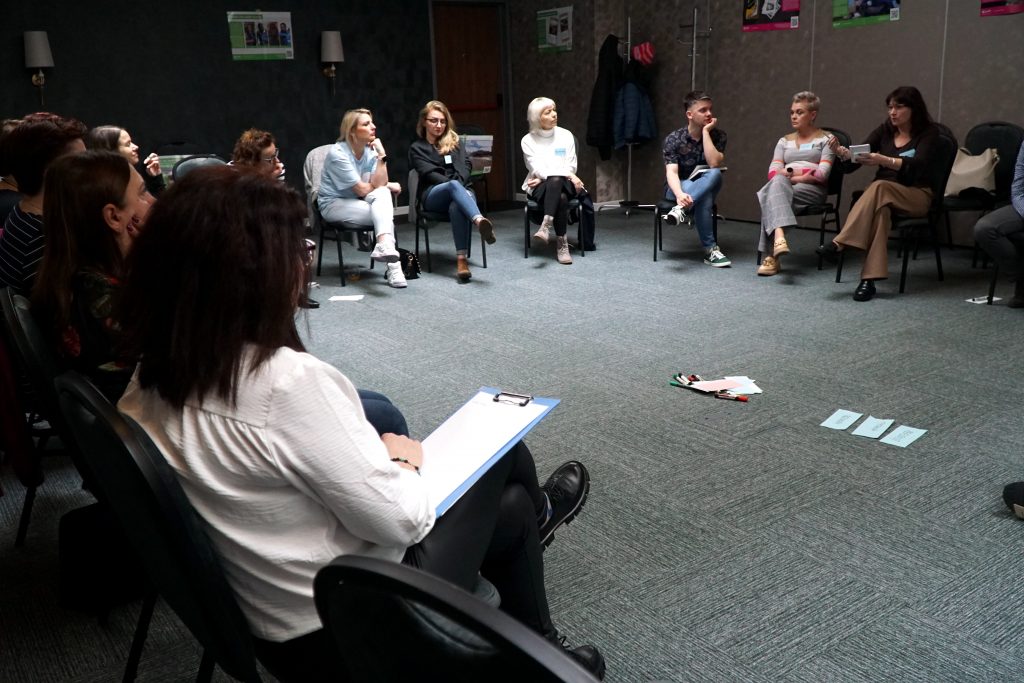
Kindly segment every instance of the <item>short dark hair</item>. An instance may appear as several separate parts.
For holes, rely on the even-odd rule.
[[[32,309],[54,339],[60,339],[70,321],[73,279],[81,270],[90,270],[117,278],[123,277],[124,261],[114,231],[110,229],[103,217],[103,208],[110,203],[122,208],[131,173],[130,163],[120,154],[105,150],[94,150],[57,158],[47,169],[44,186],[44,232],[46,239],[44,253],[32,293]]]
[[[258,166],[262,159],[262,151],[271,145],[277,145],[274,136],[269,132],[256,129],[247,129],[237,140],[233,150],[232,161],[235,164]]]
[[[929,113],[923,97],[919,90],[912,86],[899,86],[886,96],[886,105],[897,104],[909,107],[911,111],[911,134],[916,135],[934,123]],[[889,129],[894,128],[887,118],[886,124]]]
[[[294,323],[298,303],[306,294],[305,201],[289,186],[247,168],[221,166],[197,169],[169,188],[154,206],[128,258],[128,273],[117,316],[121,323],[126,355],[141,358],[138,377],[142,388],[153,388],[172,406],[180,410],[188,399],[203,400],[208,394],[235,403],[240,373],[254,371],[282,346],[303,352],[304,348]]]
[[[42,188],[44,173],[52,161],[65,153],[69,145],[75,141],[83,138],[88,129],[78,120],[44,112],[29,115],[4,138],[4,153],[8,160],[7,164],[18,183],[19,189],[23,194],[31,196],[38,194]]]
[[[688,111],[697,103],[701,101],[712,101],[712,98],[705,91],[695,90],[687,93],[684,98],[684,110]]]

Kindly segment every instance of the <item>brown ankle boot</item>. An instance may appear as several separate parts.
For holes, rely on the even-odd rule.
[[[472,276],[468,264],[468,258],[464,255],[457,255],[457,277],[460,282],[466,282],[470,280]]]

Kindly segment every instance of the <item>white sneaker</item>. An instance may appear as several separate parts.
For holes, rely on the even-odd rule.
[[[407,281],[399,263],[389,263],[386,268],[385,276],[388,284],[394,288],[407,288]]]
[[[670,225],[676,225],[690,222],[690,217],[683,207],[679,205],[675,205],[668,213],[663,215],[663,220]]]
[[[390,264],[399,262],[400,256],[396,249],[394,241],[386,239],[377,242],[370,256],[371,259],[376,261]]]

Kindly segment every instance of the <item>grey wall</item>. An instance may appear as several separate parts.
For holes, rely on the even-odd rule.
[[[0,37],[0,116],[19,116],[39,109],[38,95],[23,67],[23,30],[47,30],[56,66],[47,74],[46,109],[78,118],[90,126],[113,122],[125,126],[145,151],[170,139],[193,141],[209,151],[228,156],[239,133],[250,126],[274,132],[283,153],[289,183],[302,186],[302,163],[309,148],[336,140],[341,112],[360,105],[373,108],[380,134],[395,161],[394,178],[405,178],[407,144],[414,136],[416,110],[432,93],[428,5],[425,1],[377,0],[373,4],[287,0],[263,7],[266,11],[291,11],[296,59],[276,62],[236,62],[231,60],[226,11],[251,9],[253,4],[224,0],[181,0],[171,3],[36,1],[5,6]],[[331,97],[329,81],[320,74],[320,30],[341,30],[347,61],[338,67],[337,96]]]
[[[812,88],[824,101],[819,123],[844,129],[860,139],[885,118],[884,96],[897,85],[915,85],[922,91],[934,117],[949,125],[961,140],[972,125],[985,120],[1008,120],[1024,126],[1024,15],[980,18],[978,3],[971,0],[907,0],[900,21],[864,27],[832,29],[830,0],[802,0],[799,30],[742,33],[741,26],[742,3],[732,0],[599,0],[574,3],[577,16],[593,14],[594,19],[577,22],[580,50],[589,49],[589,55],[570,53],[545,56],[543,64],[530,40],[518,41],[513,57],[518,107],[539,93],[563,93],[559,108],[572,114],[561,118],[583,139],[590,89],[596,76],[596,53],[607,33],[626,36],[626,16],[631,16],[633,41],[652,40],[658,53],[653,75],[652,97],[661,137],[683,124],[682,101],[691,81],[690,31],[693,5],[699,9],[698,27],[711,37],[698,39],[697,86],[711,91],[722,126],[729,134],[726,182],[719,200],[720,211],[731,218],[757,220],[759,215],[754,193],[763,183],[776,139],[788,131],[788,107],[793,92]],[[596,177],[599,201],[624,197],[625,152],[618,152],[611,162],[599,162],[592,150],[581,154],[581,175],[587,182]],[[650,201],[661,192],[664,177],[659,144],[636,147],[633,157],[633,198]],[[532,12],[555,4],[531,0],[514,4],[513,26],[526,26]],[[857,190],[871,179],[867,171],[851,176],[846,187]],[[967,241],[971,217],[962,217],[955,227],[959,241]],[[586,85],[580,88],[563,80],[567,70]]]

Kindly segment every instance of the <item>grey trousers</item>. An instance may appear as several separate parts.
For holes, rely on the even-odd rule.
[[[756,193],[761,207],[761,228],[758,249],[762,254],[773,256],[774,229],[796,225],[796,220],[794,211],[824,201],[828,192],[824,186],[812,183],[799,183],[795,185],[784,175],[776,175]]]
[[[1004,274],[1008,275],[1011,281],[1018,281],[1024,268],[1024,220],[1011,204],[984,215],[974,226],[974,237],[980,247],[993,259]]]

